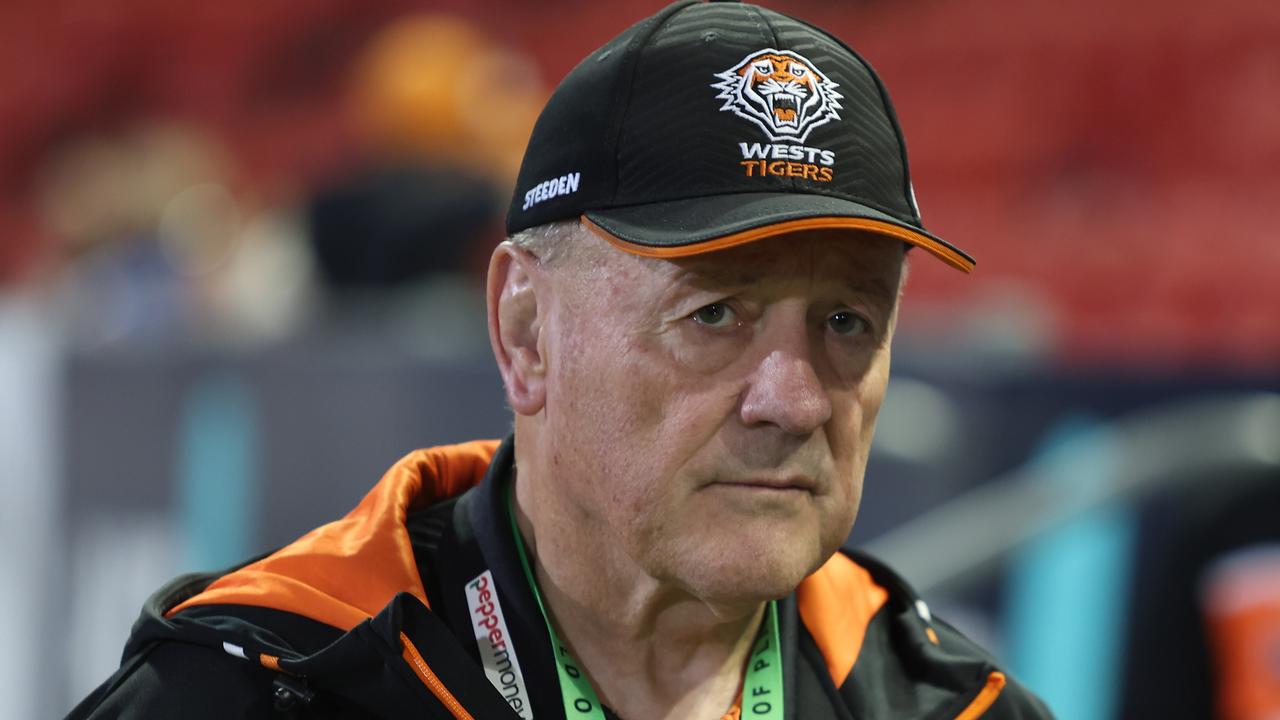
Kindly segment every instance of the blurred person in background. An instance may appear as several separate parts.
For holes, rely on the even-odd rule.
[[[70,340],[79,347],[179,344],[202,338],[233,342],[280,337],[294,331],[305,316],[311,301],[310,263],[300,237],[272,208],[257,208],[237,180],[233,159],[213,136],[190,124],[146,118],[105,130],[76,134],[49,153],[37,180],[39,212],[60,256],[55,295]]]
[[[841,550],[856,513],[876,418],[884,393],[908,246],[962,270],[973,269],[968,255],[923,230],[911,189],[900,131],[883,87],[866,64],[834,36],[786,16],[746,4],[679,2],[629,29],[580,63],[545,106],[529,143],[508,213],[507,234],[490,260],[487,298],[489,335],[516,423],[513,437],[417,451],[395,466],[350,515],[234,572],[183,576],[148,600],[119,671],[73,711],[72,717],[187,717],[360,716],[635,718],[1043,718],[1049,712],[981,650],[932,613],[895,573],[869,557]]]
[[[347,107],[364,158],[359,165],[311,196],[306,209],[311,245],[339,322],[348,316],[353,324],[368,325],[389,305],[391,326],[413,327],[412,336],[428,338],[419,348],[436,356],[462,353],[485,345],[479,287],[487,251],[501,236],[499,212],[513,185],[520,155],[546,94],[530,59],[501,46],[467,21],[448,15],[424,14],[400,18],[376,35],[354,61]]]
[[[503,48],[465,21],[446,15],[410,15],[393,21],[333,73],[346,92],[327,110],[341,119],[343,148],[316,177],[248,174],[252,159],[236,155],[225,130],[170,116],[163,110],[122,110],[111,104],[85,111],[79,127],[50,142],[35,171],[34,196],[40,224],[52,242],[58,300],[72,338],[80,346],[190,342],[240,345],[297,336],[321,310],[341,315],[354,303],[356,320],[367,321],[367,302],[405,301],[411,311],[441,319],[442,328],[462,337],[458,324],[430,308],[450,306],[473,322],[483,310],[467,315],[464,308],[478,304],[484,250],[500,237],[499,210],[513,183],[522,148],[545,93],[529,58]],[[440,281],[445,290],[416,299],[413,292],[428,281]],[[466,82],[458,82],[457,67],[467,68]],[[333,302],[318,308],[326,290]]]
[[[64,286],[71,335],[91,345],[113,340],[135,341],[183,335],[195,312],[195,298],[191,296],[176,254],[172,253],[160,224],[166,207],[176,194],[193,185],[218,182],[224,174],[225,159],[211,139],[191,129],[147,123],[133,127],[76,136],[51,155],[41,175],[39,203],[45,222],[67,260]],[[221,245],[227,238],[222,234],[213,240]]]
[[[1160,530],[1148,534],[1157,551],[1145,553],[1148,566],[1135,584],[1134,613],[1127,633],[1126,682],[1118,717],[1154,717],[1184,720],[1213,717],[1229,720],[1266,720],[1280,713],[1280,522],[1280,477],[1273,472],[1255,475],[1228,475],[1167,492],[1158,499]]]

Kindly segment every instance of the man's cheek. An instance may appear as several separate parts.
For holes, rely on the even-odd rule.
[[[659,427],[670,421],[671,404],[678,391],[674,389],[670,376],[644,363],[617,366],[614,370],[612,379],[615,405],[611,409],[618,415],[619,421],[624,425],[623,430],[652,441],[658,439],[652,436]]]
[[[825,499],[819,506],[819,528],[820,542],[824,550],[833,550],[841,545],[848,536],[855,523],[860,501],[860,480],[853,485],[842,487],[841,491]]]
[[[664,337],[666,354],[672,367],[686,373],[693,375],[706,375],[720,371],[727,367],[742,356],[744,349],[741,339],[733,336],[718,336],[691,322],[681,324]]]

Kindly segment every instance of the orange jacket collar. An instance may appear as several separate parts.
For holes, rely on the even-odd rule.
[[[415,451],[394,465],[351,512],[341,520],[319,527],[274,554],[217,579],[201,593],[167,611],[167,616],[196,605],[225,604],[248,605],[283,610],[347,630],[382,610],[398,592],[409,592],[428,606],[405,523],[407,513],[463,492],[481,481],[498,446],[498,441],[480,441]]]
[[[405,523],[408,513],[463,492],[482,481],[499,442],[477,441],[416,451],[399,461],[345,518],[316,529],[268,557],[220,577],[199,594],[170,609],[167,616],[196,605],[226,604],[258,606],[285,611],[347,630],[382,610],[398,592],[409,592],[429,607]],[[846,679],[860,651],[867,624],[887,599],[887,591],[872,580],[868,572],[839,551],[796,589],[800,616],[819,646],[837,687]]]

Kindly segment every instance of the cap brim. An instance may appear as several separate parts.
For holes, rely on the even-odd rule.
[[[783,234],[809,230],[861,230],[895,238],[923,249],[949,265],[965,272],[973,271],[975,259],[944,240],[882,212],[858,203],[834,197],[791,193],[741,193],[661,202],[635,206],[587,211],[583,216],[584,224],[624,251],[643,256],[664,258],[685,257],[732,247]]]

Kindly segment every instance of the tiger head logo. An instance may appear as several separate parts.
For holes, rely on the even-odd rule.
[[[764,49],[749,55],[731,69],[715,74],[719,81],[710,86],[721,91],[716,97],[725,101],[720,110],[732,112],[755,123],[774,141],[804,142],[813,128],[839,118],[840,100],[843,96],[834,90],[839,86],[830,80],[803,56],[788,50]]]

